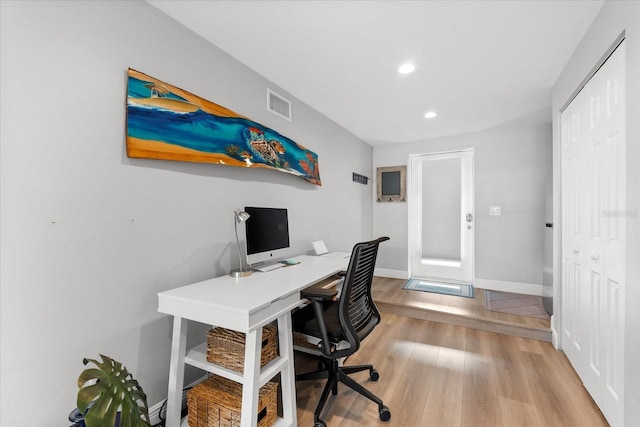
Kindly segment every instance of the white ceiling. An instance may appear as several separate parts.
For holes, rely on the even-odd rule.
[[[146,0],[153,5],[293,95],[341,125],[371,145],[380,145],[495,129],[515,124],[551,122],[551,88],[604,1],[523,1],[258,1]],[[413,61],[418,69],[410,75],[398,75],[397,68],[406,61]],[[438,111],[438,118],[427,120],[422,116],[429,110]]]

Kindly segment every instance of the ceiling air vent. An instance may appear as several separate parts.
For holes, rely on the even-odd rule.
[[[285,98],[271,90],[267,88],[267,110],[289,121],[292,121],[291,114],[291,102]]]

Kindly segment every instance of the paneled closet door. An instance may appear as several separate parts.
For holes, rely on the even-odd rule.
[[[612,426],[623,425],[623,379],[625,255],[624,237],[625,227],[625,101],[624,97],[625,71],[624,41],[614,52],[562,114],[561,119],[563,242],[563,301],[562,305],[563,325],[563,348],[590,394]]]
[[[597,316],[599,338],[590,343],[589,362],[592,371],[597,371],[601,378],[599,384],[603,395],[600,407],[612,426],[623,425],[624,338],[625,264],[626,185],[625,90],[625,46],[624,41],[593,78],[586,94],[589,98],[590,110],[590,150],[592,167],[599,165],[598,180],[593,182],[600,187],[592,190],[592,213],[590,225],[589,271],[591,279],[591,317]]]
[[[584,259],[584,215],[585,209],[582,203],[584,199],[581,188],[582,178],[586,173],[583,169],[582,152],[585,136],[584,124],[586,115],[584,111],[584,92],[580,92],[572,102],[561,115],[562,200],[562,246],[563,250],[562,263],[562,347],[578,374],[583,377],[586,371],[586,365],[583,361],[583,339],[585,323],[584,303],[583,298],[584,287],[582,283]]]

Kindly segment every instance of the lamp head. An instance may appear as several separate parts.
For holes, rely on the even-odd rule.
[[[235,214],[236,220],[239,222],[244,222],[250,218],[250,214],[249,214],[246,212],[242,211],[239,209],[238,209],[234,212]]]

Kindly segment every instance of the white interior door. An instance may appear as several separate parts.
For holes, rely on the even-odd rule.
[[[455,152],[410,156],[410,185],[409,200],[410,222],[409,230],[410,272],[411,277],[443,280],[441,281],[471,283],[473,276],[473,247],[474,225],[473,198],[473,150]]]
[[[586,364],[582,362],[583,358],[583,330],[585,326],[585,314],[583,274],[584,259],[586,254],[582,253],[585,239],[583,222],[585,218],[581,185],[583,181],[581,176],[585,176],[585,163],[582,158],[585,127],[587,113],[584,109],[584,92],[580,92],[561,115],[562,185],[562,246],[563,250],[562,263],[563,278],[562,283],[562,292],[563,320],[562,324],[563,338],[563,349],[580,376],[584,377],[586,370]]]
[[[624,335],[625,253],[625,114],[625,50],[623,42],[608,59],[561,115],[562,197],[563,227],[562,250],[563,256],[562,347],[585,386],[612,426],[623,425]]]

